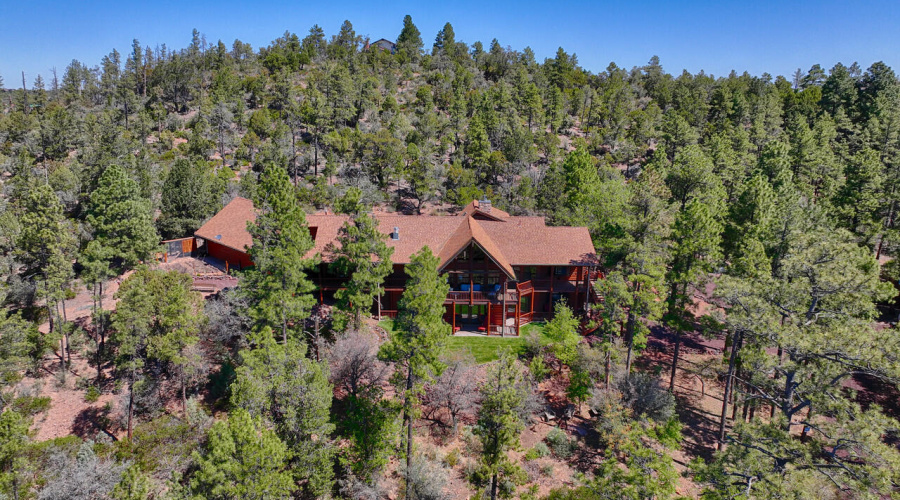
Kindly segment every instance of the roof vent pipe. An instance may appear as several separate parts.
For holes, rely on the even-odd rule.
[[[395,227],[394,226],[393,231],[391,234],[391,239],[394,240],[399,240],[400,237],[399,232],[399,227]]]

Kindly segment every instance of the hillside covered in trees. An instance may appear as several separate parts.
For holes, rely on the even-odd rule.
[[[554,58],[537,61],[532,50],[457,40],[449,22],[429,41],[407,15],[393,44],[359,38],[349,21],[330,37],[317,25],[300,35],[288,31],[266,47],[208,42],[197,30],[186,48],[132,46],[16,88],[14,74],[0,80],[0,330],[0,498],[82,499],[467,498],[635,499],[700,498],[892,498],[900,494],[900,336],[896,335],[900,193],[900,80],[887,65],[839,64],[783,76],[669,74],[655,56],[645,66],[589,72],[561,47]],[[391,260],[370,213],[446,214],[481,198],[512,215],[544,216],[550,225],[587,226],[602,265],[595,306],[587,313],[560,301],[554,318],[519,339],[451,339],[442,314],[447,287],[431,249],[414,255],[397,319],[380,322],[363,306],[379,294]],[[187,237],[237,195],[253,200],[260,214],[251,228],[253,268],[233,272],[238,284],[201,296],[190,274],[158,262],[163,240]],[[350,215],[336,267],[352,282],[328,307],[319,304],[308,273],[317,262],[304,256],[313,246],[305,215],[324,209]],[[75,402],[83,407],[69,427],[50,431],[54,411]]]

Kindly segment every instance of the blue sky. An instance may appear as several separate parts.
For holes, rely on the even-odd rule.
[[[344,19],[350,19],[359,35],[394,39],[400,31],[404,14],[411,14],[428,48],[444,22],[452,22],[457,38],[470,44],[480,39],[487,47],[493,37],[518,51],[530,45],[540,60],[554,55],[558,46],[577,54],[580,65],[594,72],[603,70],[612,61],[624,68],[645,64],[655,53],[668,72],[678,74],[683,69],[725,75],[732,69],[758,75],[764,72],[789,76],[799,67],[805,71],[816,62],[828,69],[838,62],[858,62],[864,69],[879,59],[900,72],[900,1],[786,1],[755,0],[685,1],[595,1],[467,0],[447,1],[283,2],[218,0],[197,2],[162,0],[148,2],[72,0],[0,0],[0,72],[6,87],[21,86],[21,73],[24,69],[29,87],[38,72],[47,78],[53,66],[61,73],[73,58],[94,67],[110,50],[128,51],[135,37],[146,47],[166,43],[171,49],[187,46],[194,27],[213,43],[221,38],[228,46],[237,38],[258,48],[289,30],[303,37],[313,23],[322,26],[328,36],[335,34]]]

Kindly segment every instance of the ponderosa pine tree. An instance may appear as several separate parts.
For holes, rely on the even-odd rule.
[[[316,299],[311,294],[315,287],[306,273],[317,264],[317,257],[311,258],[307,256],[314,244],[306,222],[305,213],[299,203],[296,192],[284,169],[270,164],[262,174],[255,204],[258,210],[256,221],[247,225],[254,242],[249,252],[255,267],[246,273],[246,282],[243,286],[251,302],[251,316],[256,322],[259,328],[266,327],[279,331],[283,342],[287,342],[289,329],[302,330],[304,320],[308,317]]]
[[[72,264],[76,244],[71,225],[64,216],[62,207],[57,197],[49,185],[32,185],[19,206],[20,226],[17,242],[18,257],[24,265],[24,278],[34,284],[38,299],[43,301],[48,314],[52,334],[62,333],[60,344],[61,373],[64,380],[70,358],[68,353],[70,328],[66,325],[65,310],[66,291],[74,275]]]
[[[439,358],[446,338],[450,333],[450,327],[443,319],[445,309],[443,304],[449,289],[447,281],[438,271],[439,260],[426,245],[412,257],[405,269],[410,278],[398,304],[398,313],[390,339],[381,348],[380,357],[396,363],[395,382],[402,391],[404,424],[406,428],[406,462],[408,470],[412,457],[412,424],[417,415],[424,382],[430,379],[433,374],[439,374],[442,368]]]
[[[102,377],[102,367],[105,357],[106,337],[110,314],[103,306],[104,283],[115,275],[111,265],[113,258],[109,248],[103,246],[99,240],[91,240],[81,254],[78,261],[82,266],[81,280],[92,290],[92,317],[94,328],[94,338],[96,343],[95,360],[98,382]]]
[[[121,284],[115,296],[119,301],[112,317],[113,334],[111,339],[117,347],[116,369],[128,381],[127,434],[130,440],[133,427],[135,390],[145,381],[148,360],[170,366],[168,370],[178,381],[181,392],[183,409],[186,402],[188,358],[185,354],[187,348],[197,342],[197,335],[202,319],[199,294],[190,290],[192,280],[188,275],[175,271],[168,272],[141,267]]]
[[[547,337],[552,342],[550,349],[561,363],[567,366],[572,366],[577,357],[577,349],[578,345],[581,340],[581,335],[578,330],[580,321],[574,316],[572,309],[563,300],[554,304],[554,317],[547,322],[544,332]]]
[[[220,200],[221,190],[216,179],[212,176],[207,165],[186,159],[179,159],[174,162],[167,176],[162,188],[161,214],[156,223],[163,238],[179,238],[189,236],[200,227],[205,220],[215,213],[221,206]]]
[[[267,428],[260,417],[253,417],[247,410],[237,409],[232,411],[227,420],[215,422],[207,434],[207,443],[202,453],[195,451],[192,456],[198,467],[189,481],[190,498],[248,499],[253,500],[290,499],[296,486],[287,467],[292,453],[273,431]]]
[[[406,15],[403,20],[403,27],[396,41],[397,47],[397,52],[401,54],[408,61],[415,63],[419,61],[424,44],[423,43],[420,32],[413,22],[410,15]]]
[[[349,316],[349,324],[358,331],[362,326],[363,315],[370,310],[375,299],[380,300],[385,279],[393,269],[391,258],[394,249],[386,244],[387,235],[381,233],[376,219],[370,214],[361,212],[352,216],[350,221],[346,222],[339,232],[338,239],[340,246],[337,250],[337,258],[332,265],[339,273],[351,276],[346,286],[335,293],[340,310]],[[347,328],[347,317],[338,317],[334,318],[338,324],[338,329]]]
[[[16,395],[16,387],[23,377],[24,372],[35,365],[36,361],[39,361],[48,347],[44,334],[39,332],[36,325],[25,320],[20,312],[6,316],[0,316],[0,411],[6,408],[13,400]]]
[[[889,284],[879,282],[877,264],[867,249],[858,247],[849,231],[815,227],[789,233],[787,252],[769,276],[723,279],[716,292],[728,305],[728,325],[731,330],[742,332],[745,339],[740,355],[747,388],[744,398],[774,407],[774,419],[741,424],[726,438],[729,445],[708,468],[702,468],[701,477],[716,489],[711,498],[724,498],[740,491],[762,497],[791,494],[814,487],[845,491],[863,491],[874,495],[885,494],[896,484],[900,453],[881,440],[887,429],[898,425],[875,408],[865,409],[844,394],[843,381],[856,374],[893,379],[900,375],[900,365],[891,353],[899,349],[895,335],[873,329],[874,303],[896,293]],[[801,426],[809,429],[799,441],[790,431]],[[783,355],[774,357],[766,351],[776,347]]]
[[[110,164],[99,178],[97,189],[91,194],[87,209],[87,221],[93,232],[94,239],[110,250],[115,268],[130,268],[152,256],[153,252],[159,247],[159,239],[154,226],[150,202],[141,197],[139,186],[122,167]]]
[[[28,431],[30,423],[18,413],[10,409],[5,409],[0,414],[0,491],[15,500],[23,498],[27,491],[28,484],[23,470],[26,464],[26,456],[25,452],[29,443]]]
[[[330,491],[333,483],[333,456],[335,451],[331,438],[334,427],[330,420],[333,390],[329,380],[327,364],[308,359],[306,344],[301,340],[289,337],[284,343],[277,344],[267,326],[252,335],[251,342],[255,347],[241,352],[243,365],[237,368],[237,376],[231,387],[231,403],[236,407],[247,411],[255,418],[261,418],[270,423],[290,452],[290,467],[296,481],[301,482],[305,493],[317,498]]]
[[[659,300],[658,291],[664,289],[665,262],[667,258],[666,241],[670,229],[671,211],[666,201],[668,190],[655,170],[651,169],[643,173],[639,180],[628,185],[627,198],[619,217],[611,225],[619,236],[615,246],[610,248],[609,255],[605,260],[614,264],[607,277],[624,286],[606,288],[604,300],[609,302],[610,311],[625,310],[624,339],[627,349],[626,362],[626,376],[630,371],[634,350],[642,348],[649,330],[641,319],[658,320],[663,311],[663,303]]]
[[[485,478],[489,484],[490,498],[496,500],[501,478],[508,479],[519,482],[523,473],[517,464],[509,459],[508,452],[519,446],[521,433],[525,426],[522,413],[526,405],[531,390],[524,367],[519,364],[516,358],[508,349],[500,353],[500,358],[489,367],[487,376],[481,390],[482,398],[481,406],[478,412],[478,419],[473,431],[479,437],[482,444],[482,450],[479,466],[479,475]],[[512,492],[506,491],[503,496],[508,497]]]
[[[665,319],[669,326],[673,328],[676,335],[669,388],[673,392],[680,348],[682,332],[690,328],[693,317],[691,311],[693,304],[690,293],[692,289],[702,289],[706,282],[713,267],[720,259],[720,248],[722,225],[719,219],[707,203],[698,199],[692,199],[683,210],[676,216],[671,236],[670,264],[666,277],[668,286],[667,309]]]

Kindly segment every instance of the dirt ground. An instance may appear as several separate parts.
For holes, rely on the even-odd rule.
[[[115,421],[118,417],[117,395],[113,394],[112,387],[103,387],[99,399],[93,403],[85,401],[86,387],[96,379],[96,369],[77,350],[83,350],[86,345],[79,349],[73,349],[71,365],[68,369],[65,384],[60,382],[60,361],[57,350],[45,356],[40,378],[26,377],[17,386],[17,392],[51,399],[48,412],[37,415],[33,424],[34,440],[43,441],[74,434],[86,438],[95,438],[98,433],[106,434],[111,431],[110,437],[119,437],[102,423],[108,419]],[[237,284],[237,278],[227,275],[213,263],[190,257],[183,257],[164,263],[153,263],[156,268],[181,272],[192,275],[195,288],[205,297]],[[90,328],[94,301],[91,291],[83,287],[78,287],[75,298],[65,301],[65,314],[67,319],[82,328]],[[132,273],[128,272],[104,283],[102,305],[105,310],[114,310],[117,302],[114,296],[123,280]],[[49,322],[39,326],[40,332],[49,333]],[[91,340],[80,336],[76,340],[90,345]],[[108,384],[110,367],[104,369]],[[111,410],[105,408],[108,402]]]
[[[113,439],[120,437],[118,397],[109,376],[98,400],[92,403],[85,401],[87,383],[96,378],[96,370],[81,354],[74,354],[65,384],[59,381],[59,357],[53,352],[45,358],[41,377],[26,377],[19,385],[20,392],[50,398],[49,410],[35,417],[33,429],[35,440],[42,441],[70,435],[93,439],[106,435]],[[697,457],[708,459],[714,453],[722,404],[723,387],[718,376],[723,369],[725,343],[722,338],[708,339],[693,331],[682,336],[681,353],[675,387],[678,414],[683,425],[682,448],[672,454],[679,472],[686,472],[690,461]],[[519,489],[519,496],[532,491],[542,497],[552,489],[576,485],[578,474],[590,472],[596,464],[596,458],[582,443],[592,431],[591,422],[577,414],[564,425],[558,419],[531,422],[521,434],[521,448],[510,454],[526,471],[529,482]],[[416,427],[416,449],[434,460],[446,461],[448,456],[458,455],[458,461],[451,469],[449,489],[454,499],[476,498],[478,493],[466,479],[465,470],[474,465],[476,459],[463,435],[449,436],[447,431],[422,419]],[[226,274],[213,262],[186,257],[156,264],[160,269],[173,270],[192,275],[196,289],[207,296],[237,284],[237,279]],[[656,373],[667,387],[675,338],[665,328],[653,327],[646,348],[636,361],[636,365],[651,373]],[[525,453],[537,443],[543,440],[552,427],[560,427],[573,439],[578,439],[584,452],[572,459],[565,461],[551,456],[529,461],[523,459]],[[882,405],[892,416],[900,416],[900,394],[895,387],[886,386],[878,380],[858,377],[847,382],[847,387],[856,390],[859,403]],[[66,301],[65,308],[68,319],[83,327],[89,327],[93,300],[88,290],[82,288],[73,299]],[[565,406],[565,377],[555,376],[541,383],[539,390],[544,394],[551,412],[562,416]],[[384,474],[385,485],[396,499],[399,495],[399,464],[393,460]],[[126,274],[105,283],[102,307],[112,310],[115,306],[114,295]],[[680,477],[677,494],[688,497],[697,497],[701,489],[687,477]],[[371,325],[382,341],[387,337],[373,321]],[[474,424],[474,415],[464,415],[461,420],[468,425]],[[697,306],[707,311],[711,305],[703,303]],[[393,387],[385,387],[388,396],[393,393]],[[483,378],[485,369],[483,365],[478,376]],[[46,333],[49,324],[40,326]]]

